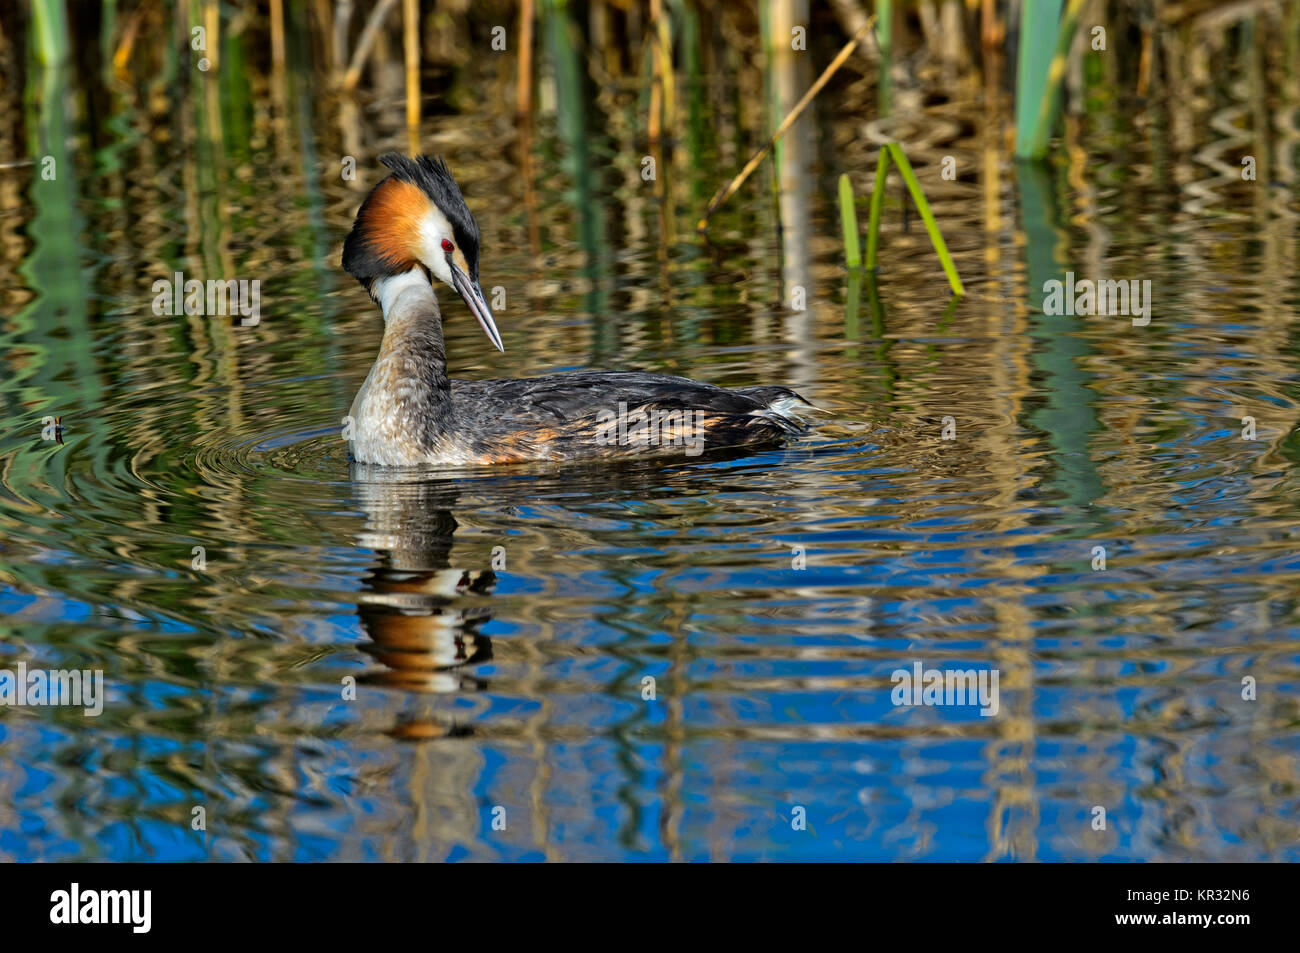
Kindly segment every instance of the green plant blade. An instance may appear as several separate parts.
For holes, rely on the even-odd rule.
[[[861,256],[856,211],[852,187],[847,174],[841,174],[838,181],[839,200],[845,249],[846,263],[850,269],[861,268]]]
[[[877,255],[879,230],[890,155],[888,148],[882,147],[879,156],[874,186],[869,209],[866,267],[874,270],[878,265]]]
[[[1083,0],[1069,0],[1062,17],[1059,0],[1026,0],[1025,25],[1021,38],[1017,81],[1016,106],[1017,120],[1016,153],[1017,158],[1037,159],[1044,156],[1059,113],[1062,83],[1069,53],[1083,7]],[[1054,31],[1056,35],[1050,61],[1045,61],[1048,40]]]
[[[931,210],[929,204],[901,147],[896,142],[885,145],[897,166],[921,215],[930,238],[954,293],[958,295],[964,295],[964,289]]]

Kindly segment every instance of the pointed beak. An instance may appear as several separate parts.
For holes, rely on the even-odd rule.
[[[449,262],[454,287],[476,318],[489,339],[500,352],[504,353],[504,347],[498,330],[483,295],[482,290],[478,283],[473,281],[457,266]]]

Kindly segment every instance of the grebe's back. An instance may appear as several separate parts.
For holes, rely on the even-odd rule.
[[[794,411],[807,403],[794,392],[784,387],[757,387],[732,390],[676,376],[634,372],[586,371],[532,378],[452,382],[453,412],[482,462],[616,458],[660,454],[697,454],[709,449],[773,444],[807,429]]]

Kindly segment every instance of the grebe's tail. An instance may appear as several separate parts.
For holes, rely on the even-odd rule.
[[[736,392],[743,394],[763,404],[762,408],[752,411],[750,415],[762,417],[773,422],[784,432],[795,435],[804,433],[810,428],[806,418],[812,413],[821,412],[821,408],[816,407],[796,392],[788,388],[779,386],[758,386],[756,387],[735,388]]]

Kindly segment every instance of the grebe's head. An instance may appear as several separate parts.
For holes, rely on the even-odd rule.
[[[463,299],[497,349],[504,350],[498,330],[483,295],[478,276],[479,229],[443,159],[420,156],[415,158],[389,153],[379,159],[392,173],[377,185],[362,204],[353,227],[344,244],[342,264],[375,297],[377,280],[406,273],[417,267],[453,288]]]

